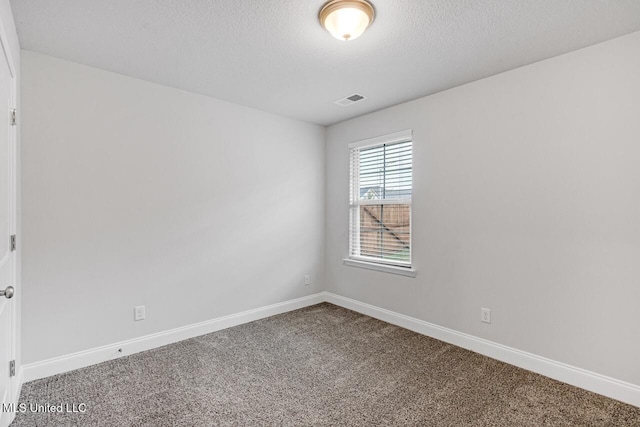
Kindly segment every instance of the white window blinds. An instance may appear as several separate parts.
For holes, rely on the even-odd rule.
[[[350,258],[407,267],[411,267],[411,211],[412,189],[412,143],[411,130],[355,143],[350,145],[350,173],[351,177],[350,204]]]

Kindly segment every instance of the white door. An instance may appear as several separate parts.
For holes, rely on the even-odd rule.
[[[14,126],[9,123],[13,104],[13,75],[4,49],[0,49],[0,398],[3,405],[0,409],[0,426],[6,426],[12,421],[14,414],[8,410],[7,405],[13,403],[17,389],[15,378],[10,371],[10,362],[14,359],[15,349],[16,324],[15,319],[15,298],[11,298],[14,291],[15,282],[15,253],[12,249],[11,238],[15,228],[15,196],[16,170],[15,155],[16,151]],[[5,40],[1,41],[4,47]]]

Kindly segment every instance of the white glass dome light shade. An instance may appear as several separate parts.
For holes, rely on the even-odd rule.
[[[374,17],[374,10],[372,5],[364,0],[333,0],[326,4],[320,12],[319,18],[322,25],[331,35],[337,39],[346,41],[353,40],[359,37],[373,21]]]

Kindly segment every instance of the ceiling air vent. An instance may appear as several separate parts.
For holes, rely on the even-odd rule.
[[[336,104],[345,107],[353,104],[362,100],[367,99],[365,96],[358,94],[354,94],[352,95],[333,102]]]

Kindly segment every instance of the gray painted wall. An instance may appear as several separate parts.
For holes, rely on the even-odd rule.
[[[324,128],[217,100],[29,52],[22,51],[23,69],[24,260],[23,363],[28,363],[162,331],[318,292],[323,288],[324,224]],[[134,322],[134,307],[145,304],[147,320]],[[304,287],[304,274],[311,273],[314,284]]]
[[[327,131],[326,160],[326,258],[327,290],[387,309],[636,384],[640,384],[640,342],[637,338],[640,321],[640,160],[640,33],[633,34],[331,126]],[[414,279],[342,265],[348,251],[348,143],[409,128],[414,130],[413,254],[418,276]],[[492,325],[480,323],[480,307],[492,309]]]

